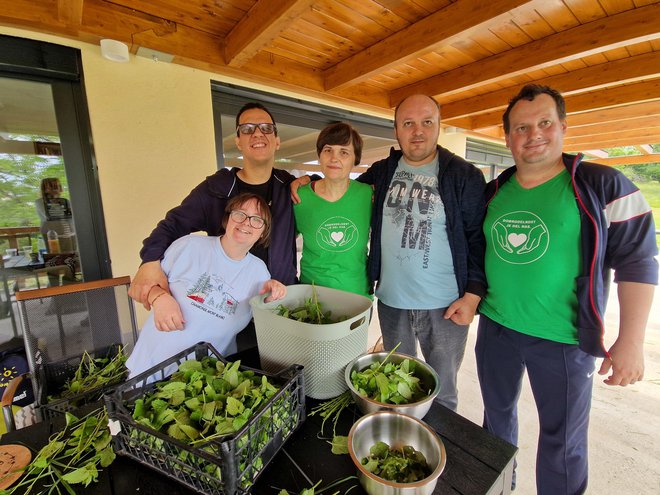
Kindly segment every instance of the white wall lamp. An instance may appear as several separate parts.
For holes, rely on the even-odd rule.
[[[129,54],[128,45],[122,42],[110,39],[103,39],[100,41],[101,53],[103,57],[109,60],[117,62],[129,62]]]

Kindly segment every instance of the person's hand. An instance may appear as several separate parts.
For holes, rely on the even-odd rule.
[[[167,332],[184,329],[184,321],[181,309],[175,298],[168,293],[164,293],[153,300],[154,318],[155,325],[158,330]]]
[[[271,280],[266,281],[259,293],[261,295],[271,292],[269,296],[265,298],[264,302],[269,302],[281,299],[285,297],[287,292],[287,288],[283,284],[276,280],[271,279]]]
[[[643,347],[637,343],[618,338],[609,350],[610,357],[604,359],[598,372],[602,376],[612,372],[604,381],[605,384],[612,386],[627,386],[643,379],[644,371],[644,364]]]
[[[148,301],[148,294],[154,286],[159,286],[164,290],[169,292],[169,288],[167,278],[160,265],[160,261],[147,262],[141,265],[131,282],[131,285],[128,292],[129,296],[139,303],[143,304],[146,310],[150,310],[151,306]]]
[[[444,319],[451,319],[456,325],[469,325],[473,320],[478,306],[481,299],[480,297],[474,294],[466,292],[463,297],[460,298],[453,302],[447,309],[444,315]]]
[[[311,182],[311,178],[307,175],[303,175],[303,176],[292,181],[290,185],[291,199],[294,204],[299,204],[301,201],[297,191],[300,187],[308,184]]]

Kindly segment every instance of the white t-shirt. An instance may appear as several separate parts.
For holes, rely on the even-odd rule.
[[[195,235],[188,235],[175,241],[166,251],[161,265],[168,279],[171,293],[180,305],[185,323],[182,331],[163,332],[156,329],[153,312],[141,330],[138,341],[126,364],[132,377],[201,341],[211,343],[223,356],[236,352],[236,334],[246,326],[252,317],[249,299],[258,293],[270,276],[265,264],[250,253],[240,261],[233,260],[226,255],[218,238]]]

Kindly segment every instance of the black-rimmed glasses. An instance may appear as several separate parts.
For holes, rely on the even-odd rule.
[[[249,221],[249,225],[254,228],[258,229],[262,228],[265,224],[265,220],[261,217],[256,215],[250,216],[242,211],[238,210],[233,210],[230,214],[231,217],[236,223],[243,224],[247,218]]]
[[[254,134],[257,128],[264,134],[273,134],[276,130],[276,125],[273,123],[244,123],[237,126],[237,131],[242,134],[249,135]]]

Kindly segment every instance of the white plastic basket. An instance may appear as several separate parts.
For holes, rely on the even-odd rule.
[[[368,330],[373,302],[367,297],[339,290],[316,286],[318,298],[324,312],[330,310],[332,319],[344,316],[348,317],[345,321],[331,324],[317,324],[303,323],[277,315],[275,309],[280,303],[291,309],[303,305],[305,300],[312,297],[313,286],[304,284],[287,286],[287,296],[282,300],[264,303],[265,296],[255,296],[249,301],[252,307],[262,369],[269,372],[276,372],[294,364],[304,365],[305,395],[317,399],[325,399],[337,396],[347,389],[344,377],[344,371],[349,362],[367,351],[368,341]]]

